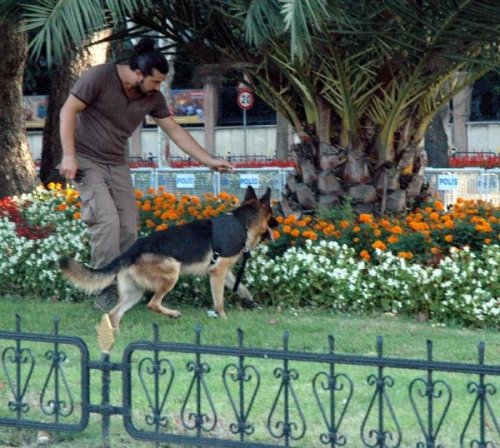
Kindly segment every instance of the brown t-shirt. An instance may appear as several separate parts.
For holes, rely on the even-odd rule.
[[[75,139],[76,153],[99,162],[114,164],[124,164],[127,144],[127,140],[144,119],[147,114],[157,118],[164,118],[170,115],[163,94],[157,91],[150,95],[143,95],[132,100],[126,95],[115,64],[103,64],[92,67],[81,76],[71,90],[72,94],[88,106],[78,114],[78,118]]]

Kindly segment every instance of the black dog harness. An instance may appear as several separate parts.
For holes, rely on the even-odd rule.
[[[233,292],[237,290],[242,278],[246,263],[250,255],[249,249],[245,247],[247,236],[247,229],[231,214],[226,214],[211,219],[212,231],[212,243],[213,255],[210,264],[214,264],[219,257],[229,257],[234,256],[242,252],[243,254],[243,259],[239,269],[233,289]]]

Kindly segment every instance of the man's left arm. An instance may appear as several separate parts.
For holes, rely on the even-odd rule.
[[[214,170],[220,172],[227,172],[233,169],[232,165],[224,159],[217,159],[212,156],[195,140],[189,132],[188,132],[179,124],[175,120],[171,115],[165,118],[153,118],[154,120],[162,130],[168,134],[168,135],[179,148],[189,155],[193,157],[201,163]]]

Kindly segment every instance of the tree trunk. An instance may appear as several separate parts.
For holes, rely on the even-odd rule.
[[[2,57],[0,68],[0,121],[0,198],[29,192],[33,190],[37,182],[32,155],[27,142],[22,104],[22,79],[27,53],[27,37],[25,33],[18,32],[15,21],[0,19],[0,53]]]
[[[445,107],[437,113],[429,126],[425,135],[425,150],[427,154],[428,162],[428,166],[438,168],[449,167],[448,154],[448,138],[444,126],[444,120],[448,113],[448,107]]]
[[[276,145],[275,158],[284,160],[290,157],[289,151],[291,142],[291,137],[290,124],[283,115],[277,112],[276,135]]]
[[[64,181],[59,176],[55,167],[60,163],[62,155],[62,150],[59,132],[59,112],[67,97],[72,86],[83,72],[88,68],[93,65],[105,62],[107,54],[108,44],[99,44],[83,48],[77,48],[72,52],[68,54],[65,60],[60,66],[56,72],[52,81],[48,104],[47,118],[44,129],[40,173],[40,178],[44,184],[51,182]],[[102,33],[95,37],[96,39],[104,37]]]

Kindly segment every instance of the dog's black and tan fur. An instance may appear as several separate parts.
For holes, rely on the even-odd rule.
[[[263,237],[272,233],[271,228],[277,223],[272,216],[269,188],[259,201],[252,187],[248,187],[243,204],[233,211],[231,221],[220,220],[218,225],[215,220],[201,220],[159,231],[139,240],[128,250],[105,267],[98,269],[92,269],[73,259],[62,259],[60,263],[63,274],[77,287],[89,293],[99,291],[109,286],[116,280],[119,294],[118,303],[108,314],[113,327],[117,329],[124,313],[140,301],[146,289],[155,293],[148,303],[148,308],[165,316],[176,318],[180,316],[179,311],[169,309],[162,305],[163,298],[175,285],[181,274],[209,275],[214,308],[219,317],[225,318],[224,303],[224,286],[233,287],[235,279],[231,269],[242,255],[243,250],[248,250],[256,246]],[[243,299],[252,302],[252,298],[247,288],[240,284],[236,292]],[[213,246],[221,243],[228,246],[220,250]]]

